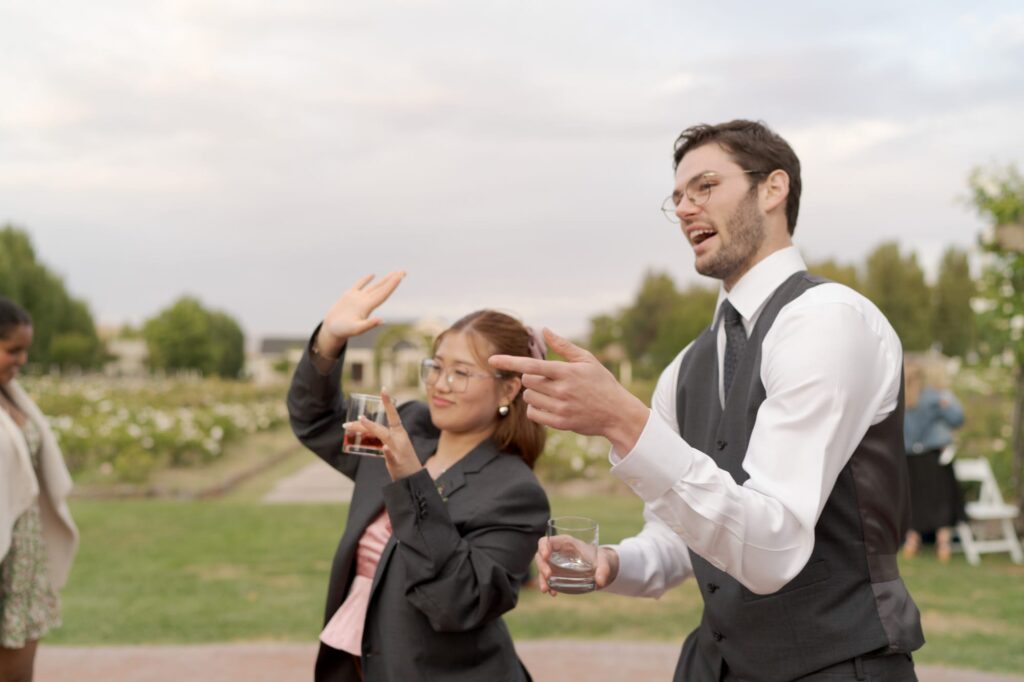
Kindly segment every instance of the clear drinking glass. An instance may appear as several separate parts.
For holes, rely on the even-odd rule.
[[[551,552],[548,560],[551,570],[551,574],[547,582],[552,589],[560,593],[581,594],[595,590],[595,573],[599,539],[598,524],[594,519],[578,516],[562,516],[549,519],[547,529],[547,537]]]
[[[364,416],[370,421],[386,425],[386,415],[381,398],[377,395],[353,393],[349,397],[346,422],[351,423],[358,422],[360,416]],[[383,456],[383,444],[381,440],[372,435],[360,433],[346,429],[343,440],[342,453],[369,456]]]

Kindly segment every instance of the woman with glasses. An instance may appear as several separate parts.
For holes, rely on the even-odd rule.
[[[490,369],[486,358],[497,353],[543,358],[544,350],[537,336],[512,317],[488,309],[469,314],[437,337],[431,357],[420,366],[427,399],[395,406],[386,392],[381,392],[388,418],[386,426],[366,421],[344,424],[347,406],[341,391],[341,369],[347,340],[380,324],[372,312],[390,296],[405,275],[397,271],[374,283],[371,275],[360,280],[334,303],[313,336],[295,372],[287,399],[294,433],[307,447],[356,484],[345,528],[332,567],[315,676],[317,681],[531,680],[517,656],[501,615],[513,608],[550,512],[546,495],[531,470],[546,440],[543,428],[527,419],[520,375]],[[383,443],[384,457],[342,454],[345,428],[378,437]]]

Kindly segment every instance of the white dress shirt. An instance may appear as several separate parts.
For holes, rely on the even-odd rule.
[[[902,372],[902,349],[898,337],[883,314],[863,296],[843,285],[828,283],[811,288],[782,309],[763,341],[760,377],[767,394],[758,411],[743,465],[750,477],[740,486],[708,456],[680,438],[676,412],[677,378],[688,345],[662,373],[654,393],[649,418],[634,448],[624,456],[611,449],[612,472],[644,500],[645,526],[638,535],[612,547],[619,553],[620,571],[607,592],[656,597],[693,573],[688,548],[759,595],[775,592],[796,576],[806,563],[814,547],[814,528],[839,474],[871,425],[880,422],[896,408]],[[807,269],[795,246],[775,252],[752,268],[728,293],[721,291],[717,308],[727,298],[742,316],[748,336],[771,294],[793,273]],[[719,378],[725,346],[724,324],[718,327]]]

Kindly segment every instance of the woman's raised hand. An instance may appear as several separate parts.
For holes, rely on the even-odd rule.
[[[319,349],[329,355],[336,356],[348,338],[359,335],[380,324],[382,319],[371,316],[374,310],[387,300],[405,276],[405,271],[394,271],[373,283],[374,275],[367,275],[361,278],[335,301],[325,316],[318,339]]]

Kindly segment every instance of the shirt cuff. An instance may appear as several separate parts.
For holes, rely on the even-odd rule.
[[[644,501],[650,503],[667,493],[677,482],[688,474],[693,464],[692,448],[666,423],[651,412],[647,422],[637,442],[629,453],[622,457],[613,447],[608,457],[612,464],[611,473],[625,483]]]
[[[644,559],[640,550],[632,543],[627,542],[619,545],[606,545],[618,554],[619,570],[614,580],[603,588],[602,592],[627,596],[637,596],[643,594],[647,586],[645,580]]]

